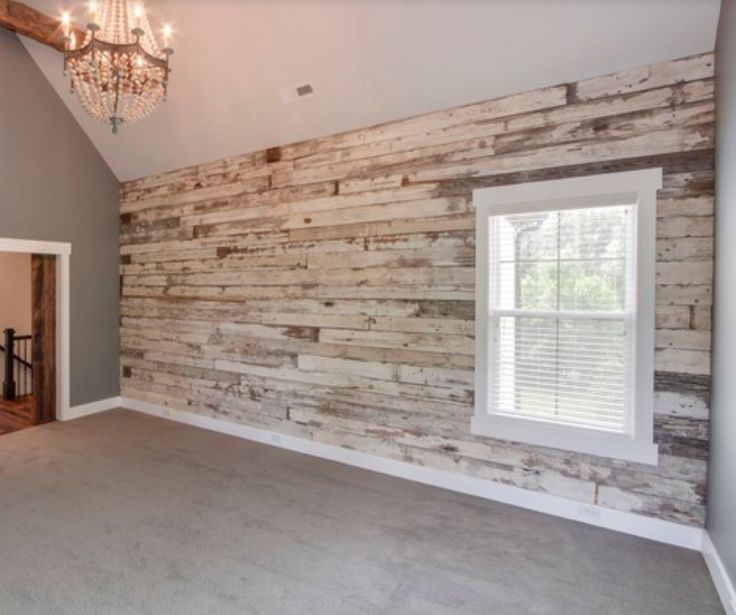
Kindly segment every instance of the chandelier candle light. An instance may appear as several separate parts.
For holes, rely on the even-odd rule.
[[[170,73],[169,60],[174,51],[171,46],[172,28],[167,24],[162,28],[163,49],[159,47],[150,27],[143,5],[129,0],[92,0],[88,2],[89,20],[86,37],[79,46],[72,31],[70,13],[64,12],[62,16],[62,29],[64,46],[64,74],[69,76],[72,93],[77,92],[83,108],[93,117],[111,125],[113,133],[117,133],[120,124],[136,122],[151,114],[161,101],[165,101]]]

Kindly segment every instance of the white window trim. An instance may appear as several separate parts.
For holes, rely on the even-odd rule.
[[[658,464],[658,448],[653,439],[654,405],[655,264],[656,256],[656,191],[662,187],[662,168],[641,170],[487,188],[475,190],[473,196],[476,215],[476,321],[475,410],[471,425],[472,434],[654,465]],[[629,435],[607,433],[581,427],[561,425],[529,419],[492,414],[488,412],[489,388],[489,357],[488,353],[489,313],[489,217],[507,213],[636,203],[636,305],[635,344],[633,433]]]

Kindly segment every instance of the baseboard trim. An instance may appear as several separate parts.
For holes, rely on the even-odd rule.
[[[725,611],[726,615],[736,615],[736,590],[716,549],[707,531],[703,532],[703,541],[702,550],[705,561]]]
[[[61,421],[67,421],[72,420],[100,412],[120,407],[122,404],[122,398],[117,396],[71,407],[57,419]]]
[[[456,473],[426,467],[248,426],[123,397],[120,405],[124,408],[229,435],[405,479],[532,510],[660,542],[700,551],[702,547],[703,529],[668,521],[583,503],[565,498],[501,484]]]

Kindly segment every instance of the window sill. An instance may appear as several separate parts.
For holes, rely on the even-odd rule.
[[[476,435],[581,453],[602,457],[631,461],[651,465],[658,465],[658,448],[656,444],[624,435],[614,434],[579,427],[567,426],[520,418],[494,415],[474,415],[471,422],[471,432]]]

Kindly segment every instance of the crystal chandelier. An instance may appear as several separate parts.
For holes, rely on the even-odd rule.
[[[89,21],[84,41],[76,41],[68,11],[62,14],[64,50],[64,74],[69,76],[72,93],[77,92],[84,110],[98,120],[111,124],[113,133],[117,133],[120,124],[137,122],[149,115],[166,96],[170,71],[169,60],[173,52],[171,45],[172,28],[167,24],[162,30],[163,48],[159,47],[150,27],[143,5],[129,0],[88,1]]]

